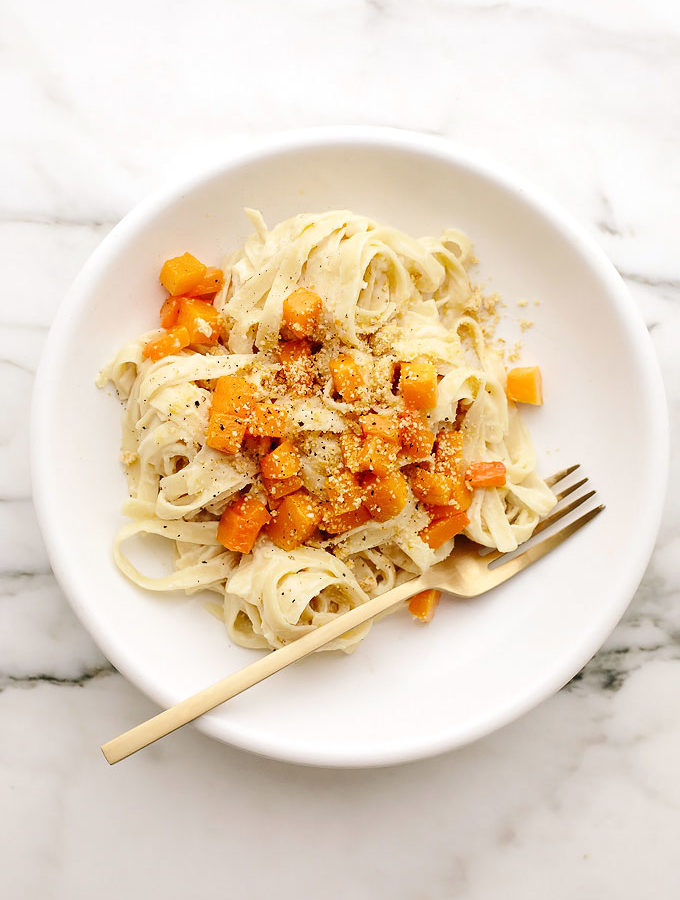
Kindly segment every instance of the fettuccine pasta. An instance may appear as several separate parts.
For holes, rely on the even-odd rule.
[[[208,269],[189,254],[167,261],[160,276],[170,295],[161,309],[162,330],[146,333],[124,346],[99,376],[99,385],[112,381],[124,406],[121,455],[130,494],[123,511],[130,519],[113,542],[116,564],[129,579],[149,591],[213,591],[212,610],[219,613],[233,642],[251,648],[278,648],[450,555],[459,532],[482,545],[510,552],[526,539],[556,500],[537,473],[533,446],[512,399],[541,402],[537,370],[515,369],[509,382],[502,358],[485,337],[481,324],[482,294],[470,283],[471,243],[462,232],[448,228],[438,237],[415,238],[347,211],[297,215],[269,229],[258,212],[247,209],[255,233],[217,269]],[[126,553],[127,542],[139,535],[154,535],[168,541],[175,555],[172,570],[162,576],[141,573]],[[369,630],[369,622],[324,648],[351,651]]]

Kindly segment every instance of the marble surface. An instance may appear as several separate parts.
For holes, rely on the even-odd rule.
[[[679,456],[674,454],[667,507],[654,557],[629,610],[601,651],[566,688],[522,719],[468,748],[422,763],[375,771],[315,771],[254,758],[187,729],[116,769],[106,767],[98,743],[155,712],[153,705],[113,670],[79,625],[52,575],[33,512],[27,454],[31,383],[51,319],[72,278],[115,222],[164,177],[216,156],[224,146],[273,129],[322,124],[385,124],[448,135],[528,175],[584,222],[624,276],[648,326],[664,372],[673,428],[680,417],[680,266],[677,249],[680,201],[680,5],[669,0],[534,0],[501,2],[261,0],[90,4],[82,0],[4,0],[0,9],[0,233],[4,288],[0,304],[0,836],[0,897],[14,899],[233,897],[444,898],[674,898],[680,895],[677,849],[680,836],[680,549]]]

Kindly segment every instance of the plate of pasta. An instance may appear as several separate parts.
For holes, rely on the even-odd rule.
[[[666,472],[667,430],[663,391],[646,331],[615,270],[593,243],[537,192],[439,140],[400,132],[350,129],[287,135],[263,144],[149,200],[123,220],[90,259],[56,318],[40,368],[33,409],[33,467],[36,503],[54,570],[76,611],[115,666],[164,707],[455,554],[458,534],[500,551],[515,551],[556,503],[543,477],[577,458],[607,498],[608,514],[533,571],[471,602],[429,594],[347,633],[312,657],[200,719],[197,727],[236,746],[291,761],[336,766],[382,765],[426,756],[466,743],[513,719],[559,688],[589,659],[620,617],[644,571],[658,526]],[[615,573],[602,563],[624,545],[628,550]],[[631,416],[639,426],[635,443],[627,435]],[[635,536],[624,509],[636,508]]]

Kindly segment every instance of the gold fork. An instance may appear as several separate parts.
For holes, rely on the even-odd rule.
[[[533,543],[532,538],[567,515],[594,495],[596,491],[592,490],[561,507],[539,522],[527,544],[532,545],[511,554],[503,554],[498,551],[485,552],[480,546],[461,536],[456,539],[454,552],[451,556],[424,573],[371,600],[281,648],[274,651],[106,743],[101,748],[107,761],[113,764],[156,741],[349,631],[425,589],[440,589],[462,598],[478,596],[498,586],[555,548],[600,513],[605,506],[598,506],[540,542]],[[576,464],[558,472],[545,481],[549,487],[556,486],[580,467]],[[587,483],[585,478],[555,494],[558,503]]]

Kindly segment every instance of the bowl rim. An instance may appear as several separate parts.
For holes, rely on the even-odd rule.
[[[627,550],[628,575],[620,604],[567,655],[561,665],[502,708],[467,721],[465,727],[444,728],[435,735],[409,735],[396,746],[333,751],[320,754],[301,745],[284,744],[242,728],[229,726],[208,714],[194,723],[199,730],[222,741],[260,755],[299,764],[344,768],[357,768],[392,765],[430,757],[474,741],[511,722],[557,691],[592,658],[625,612],[645,572],[657,538],[664,505],[670,458],[668,409],[660,366],[650,337],[639,310],[617,270],[593,237],[565,210],[522,176],[449,138],[396,128],[353,126],[333,126],[276,132],[250,139],[245,147],[224,151],[219,160],[199,167],[189,176],[169,179],[127,213],[95,248],[57,308],[36,373],[30,415],[30,463],[34,505],[52,569],[71,606],[102,652],[136,687],[162,707],[176,701],[161,687],[100,628],[82,594],[58,545],[59,511],[50,504],[49,444],[40,430],[49,401],[49,373],[58,361],[70,322],[87,305],[89,293],[101,265],[158,213],[209,180],[228,170],[300,150],[355,146],[411,151],[462,168],[511,193],[551,224],[597,272],[636,350],[645,377],[652,424],[657,430],[651,442],[656,457],[650,461],[647,525],[640,540]]]

